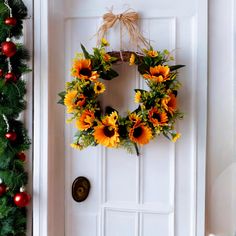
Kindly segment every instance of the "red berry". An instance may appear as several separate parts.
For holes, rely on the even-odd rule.
[[[5,78],[7,82],[11,81],[16,82],[17,80],[17,78],[14,73],[10,72],[8,72],[5,76]]]
[[[5,41],[7,42],[3,42],[1,45],[1,48],[2,52],[5,56],[10,57],[14,56],[17,51],[16,45],[12,42],[10,41]]]
[[[25,207],[30,203],[31,197],[28,193],[24,192],[19,192],[21,193],[17,193],[14,197],[14,200],[15,204],[19,207]]]
[[[19,153],[17,155],[18,159],[19,159],[24,162],[26,160],[26,156],[24,152]]]
[[[1,183],[0,186],[0,197],[4,194],[6,193],[7,189],[7,188],[5,184]]]
[[[17,22],[17,20],[13,17],[10,17],[6,18],[4,22],[6,23],[4,24],[11,26],[15,26]]]
[[[11,141],[15,141],[17,137],[16,133],[13,131],[14,132],[9,132],[5,134],[5,137],[9,140]]]

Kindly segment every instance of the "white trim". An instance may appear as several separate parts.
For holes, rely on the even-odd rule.
[[[33,215],[33,236],[48,236],[48,210],[49,212],[48,203],[48,69],[48,0],[36,0],[34,3],[34,82],[34,125],[34,158],[33,183],[34,187],[33,206],[34,210]]]
[[[197,56],[199,60],[197,67],[197,109],[197,144],[196,148],[197,152],[196,160],[197,164],[196,169],[196,227],[196,236],[205,236],[205,204],[206,182],[206,155],[207,133],[207,126],[208,86],[208,70],[206,69],[208,64],[208,0],[199,0],[198,3],[199,12],[198,21],[198,47]],[[205,37],[201,36],[204,35]]]

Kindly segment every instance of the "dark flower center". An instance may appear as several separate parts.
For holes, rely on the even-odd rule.
[[[76,104],[80,102],[83,102],[84,100],[84,98],[82,97],[77,97],[75,101],[75,105]]]
[[[114,137],[115,132],[114,128],[112,128],[109,126],[105,126],[104,131],[105,136],[109,137],[110,139],[113,135]]]
[[[143,131],[142,127],[138,127],[134,129],[133,136],[134,138],[138,138],[142,135]]]
[[[101,90],[101,86],[98,85],[97,88],[98,92],[99,91]]]
[[[155,73],[152,75],[157,77],[161,75],[160,73]]]
[[[90,77],[92,74],[91,70],[88,68],[82,68],[80,71],[80,73],[81,75]]]
[[[161,121],[161,117],[159,113],[154,113],[153,116],[153,118],[159,120],[157,121]]]

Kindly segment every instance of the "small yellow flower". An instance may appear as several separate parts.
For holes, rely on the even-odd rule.
[[[129,116],[130,121],[137,123],[135,122],[141,122],[141,118],[135,113],[131,113]]]
[[[101,39],[102,46],[109,46],[110,45],[106,39],[104,38]]]
[[[134,65],[135,63],[135,55],[136,54],[132,53],[130,58],[130,62],[129,65]]]
[[[105,90],[106,89],[104,84],[100,82],[96,82],[94,86],[94,91],[96,94],[100,94],[104,92]]]
[[[111,113],[108,118],[109,119],[109,123],[115,125],[117,120],[118,120],[118,113],[115,111]]]
[[[177,134],[174,134],[172,138],[172,142],[176,142],[181,136],[181,134],[179,133],[175,133]]]
[[[75,149],[80,150],[82,149],[82,146],[78,143],[74,143],[70,144],[71,147]]]
[[[148,56],[153,57],[153,58],[158,56],[158,52],[153,50],[149,50],[147,53]]]
[[[140,91],[137,91],[135,94],[135,103],[140,103],[141,101],[141,95],[142,95]]]
[[[106,62],[109,62],[111,60],[111,56],[108,54],[106,52],[103,56],[103,60]]]

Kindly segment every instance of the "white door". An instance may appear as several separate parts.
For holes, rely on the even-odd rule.
[[[65,236],[186,236],[203,235],[204,211],[204,166],[205,154],[206,90],[206,24],[207,0],[147,0],[143,1],[135,0],[112,1],[104,0],[95,1],[67,0],[54,3],[63,4],[64,13],[60,15],[64,22],[64,45],[60,45],[65,52],[65,63],[64,70],[66,81],[70,80],[70,71],[72,59],[76,52],[80,52],[80,43],[82,43],[90,50],[96,45],[96,37],[92,38],[101,22],[101,17],[112,5],[115,12],[119,13],[130,7],[141,14],[140,27],[146,38],[150,39],[154,48],[159,50],[164,49],[174,50],[176,63],[187,65],[179,74],[179,78],[183,86],[179,94],[179,104],[182,111],[186,114],[183,120],[178,123],[178,130],[182,133],[182,137],[175,145],[161,136],[142,148],[140,157],[128,154],[122,150],[106,149],[101,147],[91,148],[81,151],[71,149],[70,144],[75,131],[73,125],[63,124],[65,128]],[[120,72],[120,77],[108,83],[108,87],[103,99],[104,105],[111,105],[122,112],[136,108],[133,99],[134,95],[133,88],[144,87],[143,79],[138,76],[136,69],[132,69],[127,65],[117,65],[116,70]],[[71,185],[77,176],[85,176],[91,181],[91,190],[87,199],[80,203],[74,201],[71,194]],[[109,32],[107,37],[111,45],[109,50],[119,50],[119,27],[117,26]],[[128,41],[124,40],[124,49],[130,48]],[[54,50],[54,59],[59,56],[58,51]]]

